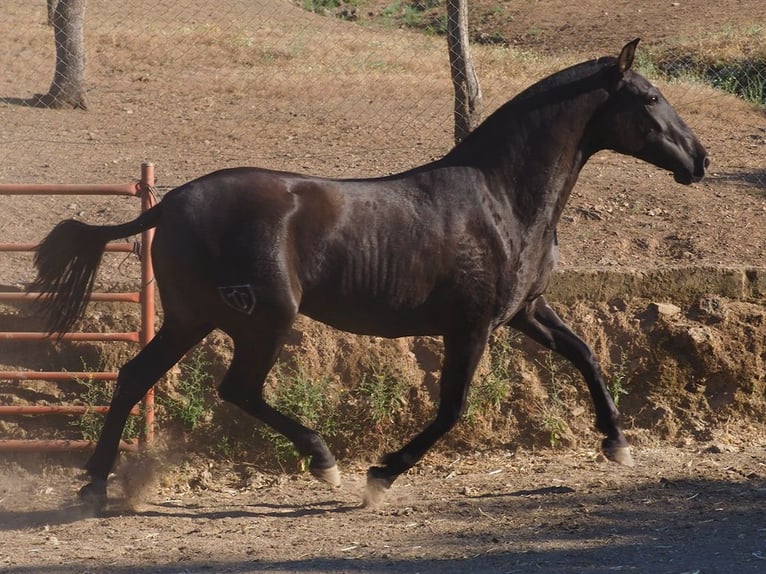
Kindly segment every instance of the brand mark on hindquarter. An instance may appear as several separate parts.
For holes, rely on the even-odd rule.
[[[251,284],[235,285],[218,287],[219,294],[226,305],[241,313],[249,315],[254,311],[256,301],[255,297],[254,290]]]

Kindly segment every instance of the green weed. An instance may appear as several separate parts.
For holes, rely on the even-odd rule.
[[[638,53],[636,69],[647,76],[669,80],[679,80],[704,84],[737,96],[749,102],[766,107],[766,56],[758,55],[747,57],[740,55],[732,55],[720,57],[710,53],[698,53],[691,49],[680,48],[662,53]]]
[[[442,4],[437,0],[413,0],[407,1],[395,0],[382,9],[381,15],[384,22],[390,26],[400,25],[412,28],[420,29],[429,34],[442,35],[447,32],[447,15],[433,16],[431,12]]]
[[[516,374],[512,354],[514,341],[521,337],[515,332],[503,329],[493,338],[488,347],[489,368],[484,374],[476,377],[471,387],[464,416],[469,423],[475,423],[482,418],[490,418],[500,412],[503,403],[509,395],[512,387],[512,383]]]
[[[210,365],[202,349],[197,349],[180,364],[181,373],[179,377],[173,394],[164,396],[158,399],[165,408],[172,419],[181,423],[189,430],[193,430],[204,420],[208,419],[217,401],[211,396],[212,378],[208,370]]]
[[[564,362],[556,358],[553,352],[547,352],[544,361],[535,361],[545,374],[541,378],[548,394],[546,400],[539,402],[538,407],[540,412],[543,429],[548,433],[550,446],[555,447],[564,435],[567,428],[563,391],[566,385],[572,385],[572,375],[563,370]]]
[[[337,434],[338,426],[337,392],[330,377],[311,378],[300,366],[287,367],[279,363],[272,372],[274,377],[267,386],[265,396],[268,403],[285,415],[299,421],[304,425],[316,431],[327,440]],[[279,462],[286,462],[292,459],[297,460],[299,467],[304,470],[310,461],[297,452],[289,440],[266,425],[259,425],[256,432],[264,440],[271,445]]]
[[[356,19],[356,10],[359,5],[359,0],[302,0],[302,9],[319,14],[330,14],[342,19],[352,21]]]
[[[115,388],[115,382],[89,379],[79,379],[75,381],[84,387],[84,391],[79,397],[88,410],[84,414],[69,422],[70,426],[75,427],[83,440],[97,441],[101,433],[104,420],[104,415],[89,409],[98,406],[109,405]],[[129,416],[123,430],[122,439],[134,439],[140,435],[140,421],[134,416]],[[84,366],[85,371],[89,370]]]
[[[627,385],[628,387],[630,381],[629,376],[629,370],[630,362],[624,350],[620,350],[620,360],[615,366],[615,372],[609,384],[609,390],[614,402],[616,406],[619,405],[620,397],[628,394]]]
[[[320,14],[326,11],[330,11],[341,6],[342,2],[341,0],[304,0],[302,4],[302,9]]]
[[[215,450],[218,455],[226,459],[231,460],[235,459],[237,455],[243,450],[236,439],[224,434],[224,435],[219,436],[218,442],[216,443]]]
[[[401,377],[380,366],[373,366],[369,372],[363,376],[361,381],[354,391],[355,398],[364,405],[363,408],[373,423],[377,425],[385,421],[394,423],[395,415],[405,407],[406,403],[404,396],[407,385],[406,381]]]

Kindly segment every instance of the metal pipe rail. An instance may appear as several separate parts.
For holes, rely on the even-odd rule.
[[[93,293],[89,300],[93,302],[124,302],[141,304],[141,328],[135,332],[117,332],[113,333],[75,332],[66,334],[33,332],[0,332],[0,340],[41,341],[46,339],[69,341],[118,341],[139,343],[143,348],[154,336],[155,299],[153,268],[151,258],[151,244],[153,237],[153,229],[142,233],[140,242],[111,243],[106,246],[106,252],[138,253],[141,259],[141,289],[135,292]],[[154,166],[148,162],[141,166],[141,179],[135,183],[96,185],[0,184],[0,195],[111,195],[134,196],[141,198],[141,212],[146,211],[155,204],[154,190]],[[103,381],[116,380],[118,373],[111,372],[0,371],[0,379],[11,380],[42,380],[53,381],[76,380]],[[59,414],[75,415],[90,412],[107,413],[109,406],[57,405],[0,405],[0,416]],[[11,440],[0,440],[0,451],[33,451],[83,449],[91,446],[91,441],[77,440]],[[154,398],[152,388],[143,399],[144,424],[140,442],[152,442],[154,434]],[[0,301],[17,302],[32,301],[46,294],[24,292],[2,292],[0,296]],[[33,243],[0,243],[0,252],[32,252],[37,250],[38,245]],[[121,441],[120,447],[124,450],[138,450],[139,441]],[[140,412],[136,407],[130,414],[137,416]]]
[[[31,452],[88,449],[94,445],[93,441],[83,440],[54,439],[48,440],[21,439],[11,439],[1,441],[0,450],[4,451],[23,452]],[[138,452],[140,444],[136,441],[132,441],[120,440],[120,450],[134,452]]]
[[[120,292],[118,293],[92,293],[89,301],[96,302],[120,302],[141,303],[141,292]],[[44,294],[32,292],[0,292],[0,301],[33,301],[39,298],[47,298],[49,294]]]
[[[121,332],[111,333],[89,332],[77,332],[51,335],[45,332],[0,332],[0,340],[41,341],[48,339],[67,341],[73,341],[82,342],[86,341],[97,342],[113,341],[128,342],[140,342],[140,332]]]
[[[0,243],[0,252],[24,252],[37,250],[38,245],[35,243]],[[130,243],[111,243],[107,245],[105,250],[108,252],[120,252],[131,253],[136,252],[140,246],[140,244],[136,242]],[[4,191],[4,184],[0,184],[0,195],[7,195]]]
[[[36,415],[59,414],[84,414],[94,412],[104,414],[108,412],[109,407],[104,405],[91,406],[89,405],[47,405],[43,406],[33,405],[22,405],[20,406],[0,406],[0,414],[13,415]],[[134,416],[140,414],[139,408],[134,408],[129,412]]]

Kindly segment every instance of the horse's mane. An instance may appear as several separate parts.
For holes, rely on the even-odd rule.
[[[607,77],[603,71],[616,68],[617,59],[613,57],[604,57],[577,64],[548,76],[529,87],[498,108],[463,140],[452,149],[441,161],[449,163],[470,157],[475,159],[487,141],[496,143],[498,137],[507,137],[507,132],[514,124],[519,125],[528,119],[532,120],[535,113],[544,106],[563,103],[574,99],[577,95],[606,87]]]
[[[535,113],[544,105],[572,100],[578,94],[606,86],[606,78],[602,72],[611,68],[616,69],[617,57],[602,57],[571,66],[544,78],[524,90],[496,110],[469,134],[466,138],[440,159],[425,165],[419,166],[401,173],[370,179],[385,180],[399,178],[404,175],[430,170],[437,166],[487,163],[500,156],[496,145],[501,141],[507,141],[510,130],[526,121],[532,121]]]
[[[589,79],[598,74],[606,68],[616,65],[617,61],[616,57],[605,57],[591,60],[574,65],[554,73],[544,78],[527,88],[509,101],[501,108],[514,103],[522,102],[534,97],[538,97],[553,90],[557,90],[562,87],[580,84],[584,79]]]

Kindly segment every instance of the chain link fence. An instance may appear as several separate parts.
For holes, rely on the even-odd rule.
[[[75,161],[81,165],[81,179],[103,179],[115,164],[150,160],[160,165],[159,174],[169,185],[226,165],[260,165],[337,176],[378,175],[410,167],[443,154],[453,143],[453,103],[445,41],[436,18],[426,34],[400,26],[408,11],[426,7],[421,3],[395,3],[403,18],[384,23],[359,20],[340,3],[295,5],[281,0],[222,0],[218,2],[155,0],[87,3],[85,30],[86,85],[89,111],[41,112],[29,104],[50,85],[54,70],[53,32],[48,22],[45,0],[5,0],[0,29],[0,113],[5,117],[0,133],[0,152],[8,159],[0,169],[0,179],[10,181],[47,179],[53,173],[58,180],[77,179],[65,169]],[[715,99],[730,108],[727,92],[736,93],[746,117],[741,165],[722,166],[727,170],[748,172],[752,185],[765,185],[766,177],[757,165],[766,137],[762,111],[766,73],[758,61],[731,64],[711,53],[703,59],[680,51],[654,52],[646,45],[641,68],[659,80],[687,82],[696,87],[682,90],[677,107],[694,107],[696,101]],[[492,35],[482,34],[472,49],[484,97],[485,115],[535,80],[582,57],[545,58],[505,46]],[[730,122],[723,113],[703,121]],[[429,9],[444,10],[436,1]],[[750,158],[753,144],[759,153]],[[387,13],[394,16],[393,2]]]

